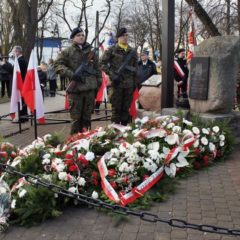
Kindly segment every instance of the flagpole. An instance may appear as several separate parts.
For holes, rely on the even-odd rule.
[[[34,132],[35,138],[36,140],[38,135],[37,132],[37,122],[36,113],[36,109],[34,109],[34,114],[33,112],[34,116]]]
[[[20,104],[19,100],[17,104],[18,110],[18,119],[19,129],[19,133],[22,133],[21,121],[20,110]]]

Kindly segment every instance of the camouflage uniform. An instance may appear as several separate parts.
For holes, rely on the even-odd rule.
[[[72,85],[74,82],[74,88],[67,90],[70,106],[70,115],[73,121],[71,129],[71,134],[82,132],[83,128],[89,128],[91,125],[91,115],[93,110],[95,98],[95,93],[97,89],[101,86],[101,73],[99,69],[98,62],[96,56],[89,62],[89,71],[93,74],[88,74],[85,78],[85,83],[72,81]],[[54,68],[58,74],[65,78],[72,79],[75,71],[87,57],[91,50],[91,45],[88,43],[83,44],[82,50],[77,44],[73,43],[70,47],[62,51],[59,55],[54,64]]]
[[[112,81],[112,87],[110,97],[110,102],[112,105],[112,116],[111,120],[115,123],[120,123],[124,125],[130,122],[131,119],[129,113],[129,109],[132,101],[133,93],[137,83],[136,80],[136,70],[134,72],[126,69],[121,76],[121,82],[117,85]],[[126,51],[117,44],[105,51],[101,59],[100,68],[108,74],[111,80],[116,72],[125,60],[127,54],[129,54],[130,50],[133,50],[129,45]],[[137,62],[137,53],[135,52],[133,56],[128,65],[128,66],[132,67],[136,69]]]

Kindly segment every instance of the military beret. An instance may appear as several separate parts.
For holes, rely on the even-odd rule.
[[[176,50],[177,55],[178,54],[182,52],[185,52],[185,49],[183,48],[179,48],[181,49]]]
[[[149,55],[149,51],[145,49],[141,51],[141,55],[147,55],[148,56]]]
[[[122,36],[127,33],[127,29],[126,28],[122,28],[120,29],[119,29],[116,35],[116,38],[118,38]]]
[[[78,27],[79,28],[74,28],[71,33],[70,38],[71,39],[73,39],[75,35],[81,32],[83,32],[83,30],[82,29]]]

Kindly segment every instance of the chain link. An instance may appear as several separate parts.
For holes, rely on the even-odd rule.
[[[84,203],[90,206],[100,208],[111,210],[115,213],[123,215],[129,215],[139,217],[144,221],[155,223],[158,222],[165,223],[173,227],[184,229],[192,229],[204,232],[214,233],[227,235],[240,236],[240,229],[230,229],[216,226],[212,225],[200,224],[195,224],[189,223],[184,220],[174,218],[170,219],[162,219],[157,215],[150,212],[144,211],[140,212],[132,210],[127,207],[125,207],[118,205],[113,205],[109,203],[104,202],[101,200],[90,197],[82,194],[70,192],[67,190],[59,186],[45,181],[31,174],[24,174],[18,171],[13,167],[6,164],[0,163],[0,170],[6,171],[6,173],[18,175],[20,177],[24,177],[27,181],[35,186],[40,186],[45,187],[49,189],[53,192],[60,195],[67,197],[72,198],[82,203]]]

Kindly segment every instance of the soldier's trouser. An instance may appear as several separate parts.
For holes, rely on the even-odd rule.
[[[71,119],[73,120],[71,128],[71,134],[76,134],[74,133],[82,132],[83,128],[87,128],[86,129],[90,128],[91,124],[91,115],[93,110],[95,98],[95,93],[94,89],[89,91],[85,91],[78,94],[69,94],[69,100],[70,108],[69,110]]]
[[[115,123],[120,123],[123,125],[125,125],[129,123],[131,119],[130,115],[129,114],[129,109],[132,101],[134,88],[115,88],[115,86],[112,90],[112,94],[110,98],[110,101],[112,105],[112,116],[111,121]]]

